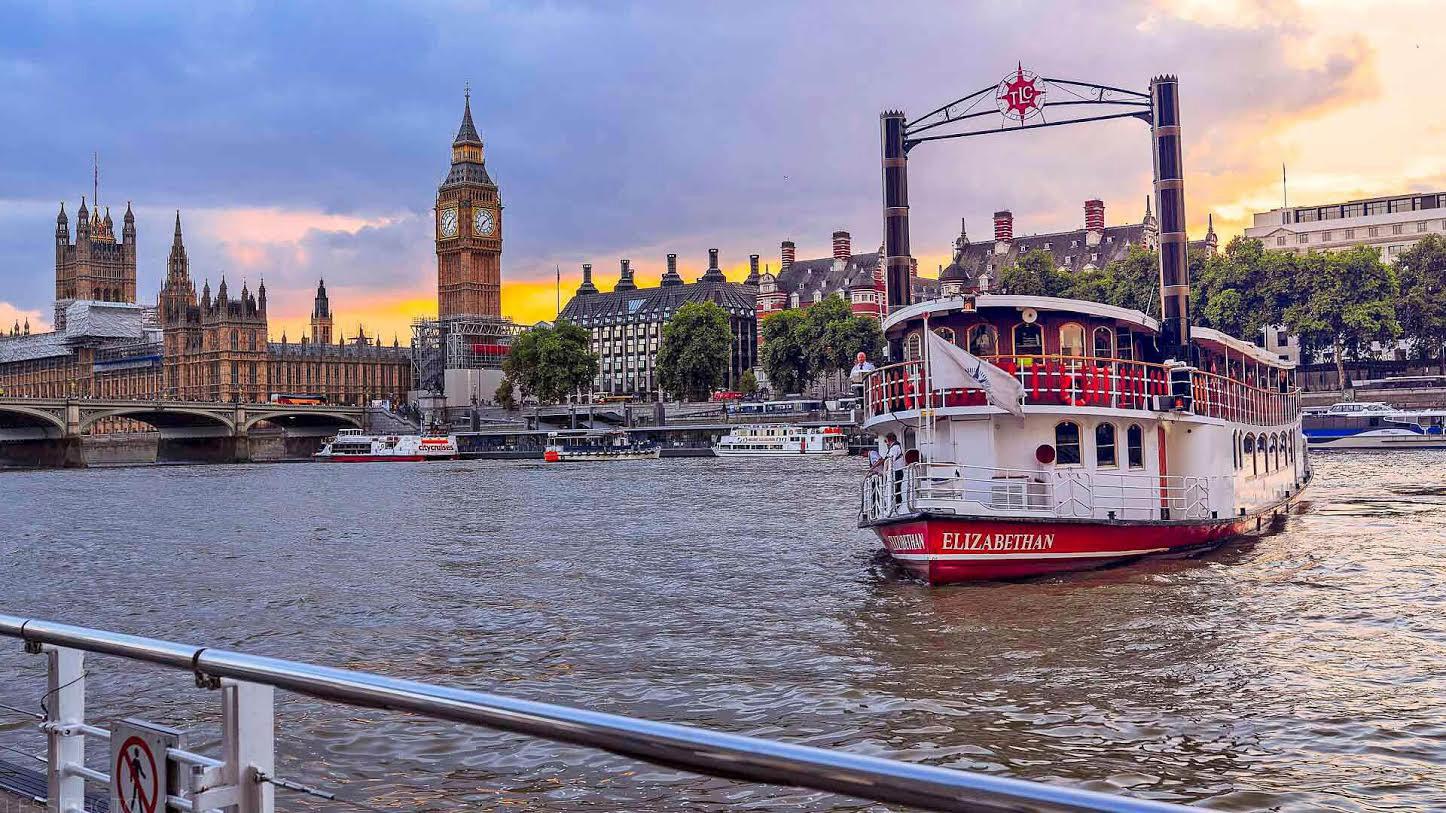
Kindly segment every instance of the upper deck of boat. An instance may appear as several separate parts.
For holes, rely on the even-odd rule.
[[[920,409],[976,411],[987,403],[978,390],[936,390],[929,385],[923,338],[925,329],[1014,375],[1026,390],[1025,407],[1159,411],[1161,396],[1187,396],[1191,414],[1249,424],[1273,426],[1292,422],[1299,413],[1299,391],[1294,382],[1294,365],[1256,346],[1210,328],[1191,328],[1192,359],[1167,358],[1158,346],[1160,322],[1140,311],[1081,300],[1036,296],[981,294],[972,296],[942,298],[909,305],[890,315],[882,325],[887,339],[903,348],[904,361],[883,366],[868,376],[865,383],[865,421]]]

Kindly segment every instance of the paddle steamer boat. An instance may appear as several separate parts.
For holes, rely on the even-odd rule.
[[[1149,555],[1195,551],[1265,528],[1272,518],[1284,514],[1310,479],[1293,366],[1251,344],[1207,328],[1190,328],[1188,363],[1163,356],[1160,322],[1138,311],[1084,301],[1048,297],[966,293],[946,284],[950,296],[903,307],[885,319],[885,334],[904,360],[871,372],[865,381],[864,427],[879,437],[896,434],[904,455],[897,466],[887,459],[868,476],[862,488],[861,526],[874,529],[891,555],[918,576],[935,584],[982,579],[1009,579],[1099,566]]]

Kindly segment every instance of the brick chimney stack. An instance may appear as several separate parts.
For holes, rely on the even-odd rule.
[[[791,267],[795,260],[796,250],[795,243],[790,240],[786,240],[781,243],[781,251],[780,272],[785,271]]]
[[[851,238],[849,232],[845,231],[835,231],[832,236],[833,250],[833,258],[847,261],[851,255]]]
[[[1091,199],[1084,202],[1086,238],[1086,245],[1090,247],[1098,246],[1102,242],[1105,225],[1104,206],[1103,200]]]
[[[1012,212],[1008,210],[994,212],[994,234],[996,242],[1005,242],[1012,241],[1013,237],[1013,219]]]

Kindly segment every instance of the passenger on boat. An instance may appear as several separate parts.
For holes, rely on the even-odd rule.
[[[904,453],[896,435],[891,432],[885,436],[886,444],[885,462],[891,471],[893,491],[893,507],[895,511],[902,502],[902,495],[905,467]]]

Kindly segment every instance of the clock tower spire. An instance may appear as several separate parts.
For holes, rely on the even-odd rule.
[[[465,95],[462,122],[452,145],[450,170],[438,191],[436,207],[436,251],[438,259],[438,312],[442,321],[464,317],[500,318],[500,260],[502,244],[501,203],[497,188],[488,174],[484,161],[483,142],[473,122],[469,88]]]

